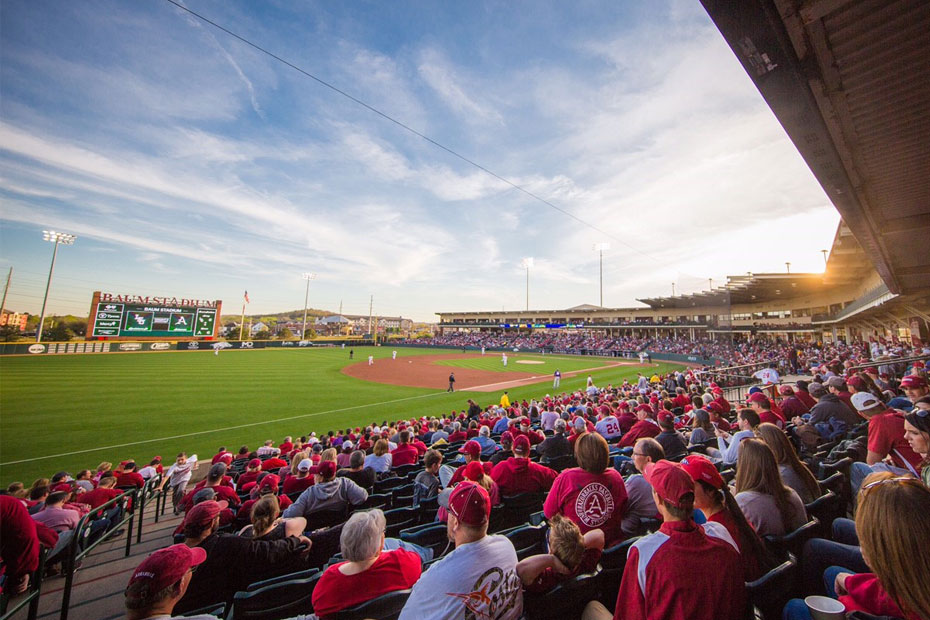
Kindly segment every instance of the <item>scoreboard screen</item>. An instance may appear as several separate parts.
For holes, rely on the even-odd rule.
[[[215,338],[218,325],[219,302],[158,297],[146,297],[95,293],[88,335],[93,338],[115,339],[120,338],[146,339],[159,338],[176,339]]]

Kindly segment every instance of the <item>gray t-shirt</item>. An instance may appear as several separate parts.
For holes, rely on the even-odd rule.
[[[735,499],[747,520],[753,527],[759,536],[773,535],[778,536],[791,532],[807,522],[806,510],[798,495],[793,489],[789,489],[789,503],[792,509],[792,516],[787,524],[783,523],[781,516],[778,510],[773,496],[753,491],[746,491],[736,495]]]
[[[517,556],[512,543],[507,538],[497,535],[489,535],[475,542],[462,545],[430,567],[415,584],[398,620],[464,620],[468,618],[479,618],[485,620],[518,620],[523,614],[522,584],[516,572]]]
[[[621,526],[623,533],[630,534],[636,532],[640,526],[640,520],[654,518],[658,515],[658,510],[652,496],[652,487],[639,473],[625,479],[628,500]]]
[[[788,487],[794,490],[804,504],[810,503],[816,498],[812,497],[807,487],[801,478],[789,464],[780,464],[778,466],[783,483]]]

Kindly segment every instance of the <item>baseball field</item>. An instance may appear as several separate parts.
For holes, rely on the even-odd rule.
[[[140,353],[2,358],[0,395],[0,482],[4,487],[12,481],[30,482],[58,471],[95,467],[101,461],[117,462],[131,458],[143,463],[160,454],[168,464],[180,449],[209,459],[222,444],[235,453],[242,444],[254,449],[266,438],[279,443],[286,434],[294,436],[424,415],[437,415],[464,408],[469,397],[483,406],[497,401],[505,389],[512,399],[541,397],[552,391],[552,374],[557,368],[562,374],[561,391],[583,388],[589,374],[599,386],[635,377],[638,371],[663,372],[678,366],[660,363],[641,367],[635,360],[508,353],[508,365],[504,368],[500,354],[397,347],[397,360],[389,347],[357,347],[350,361],[348,349],[326,348],[306,350],[280,349],[189,352]],[[449,373],[456,373],[456,393],[447,393]]]

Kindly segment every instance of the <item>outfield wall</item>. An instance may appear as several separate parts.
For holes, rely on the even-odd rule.
[[[639,356],[639,351],[631,350],[606,350],[584,349],[579,350],[569,349],[540,349],[536,348],[516,349],[509,347],[485,347],[485,352],[512,352],[542,354],[611,357],[637,360]],[[715,358],[705,358],[697,356],[647,351],[647,353],[653,361],[665,361],[706,366],[717,366],[722,363]],[[471,351],[481,351],[482,347],[473,346],[455,347],[448,345],[414,344],[397,344],[398,347]]]
[[[103,353],[184,351],[199,351],[212,350],[217,346],[222,349],[232,349],[299,348],[314,348],[342,346],[343,342],[329,340],[320,342],[289,340],[274,340],[264,341],[143,341],[137,342],[115,341],[85,341],[26,343],[0,343],[0,355],[84,354]],[[351,340],[343,343],[348,347],[369,346],[374,343],[370,340],[363,341]]]

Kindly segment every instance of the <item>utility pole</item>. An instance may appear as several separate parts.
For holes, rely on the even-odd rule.
[[[712,291],[713,289],[713,278],[709,278],[709,290]]]
[[[785,262],[788,275],[789,273],[790,275],[790,267],[791,263],[789,262]]]
[[[826,266],[828,262],[828,250],[824,249],[820,251],[823,255],[824,261]]]
[[[368,324],[368,333],[373,336],[372,327],[372,321],[373,299],[373,295],[371,295],[370,298],[369,319]]]
[[[13,267],[11,266],[8,273],[8,277],[5,285],[2,300],[0,303],[0,316],[2,316],[3,311],[5,308],[5,302],[7,297],[7,293],[9,288],[13,271]]]
[[[593,245],[593,249],[599,253],[599,269],[600,291],[600,307],[604,308],[603,293],[603,252],[610,249],[610,243],[597,243]]]
[[[676,283],[672,282],[672,295],[674,298],[675,294],[675,284]]]
[[[308,306],[308,300],[310,281],[316,277],[315,273],[306,272],[302,274],[302,277],[306,282],[305,303],[302,330],[300,338],[303,341],[306,337],[306,329]]]

